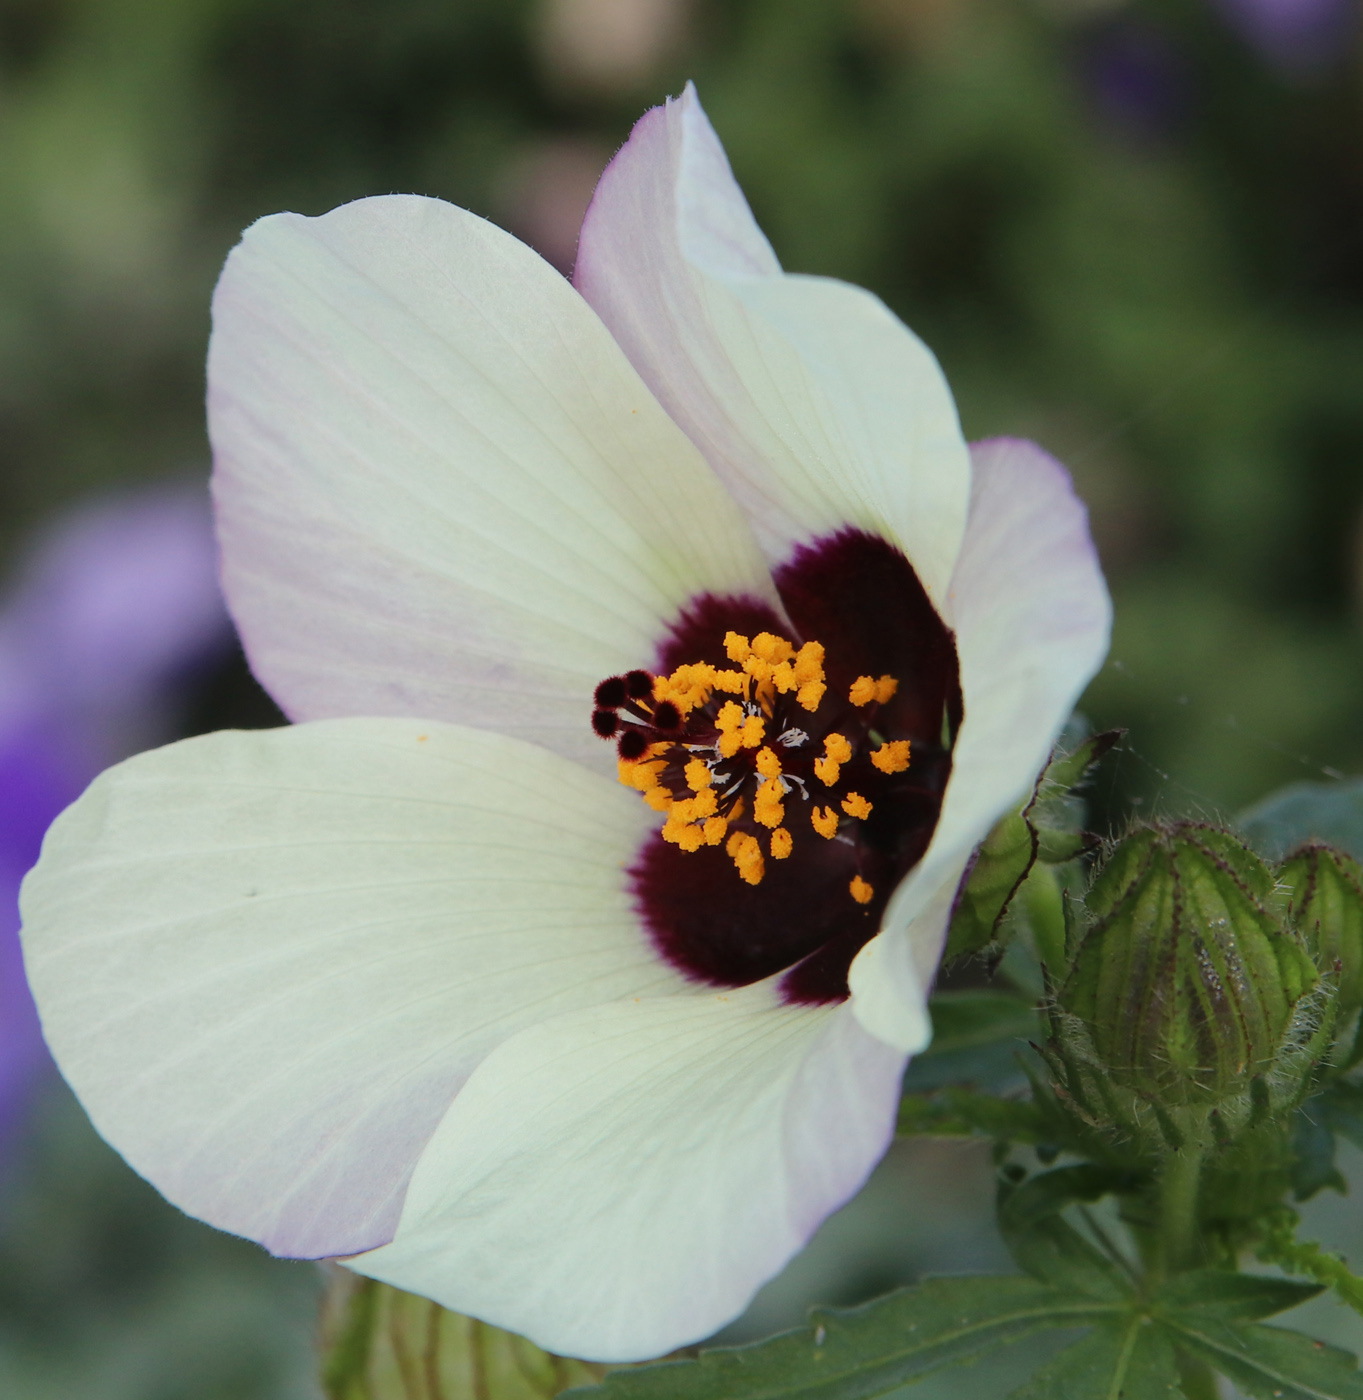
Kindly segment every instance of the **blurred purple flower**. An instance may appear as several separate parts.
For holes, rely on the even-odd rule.
[[[1102,124],[1116,133],[1138,141],[1157,140],[1171,135],[1187,115],[1191,96],[1186,61],[1167,36],[1154,26],[1130,18],[1104,25],[1089,37],[1083,57],[1083,73],[1091,102]]]
[[[226,653],[233,634],[220,596],[208,499],[198,487],[165,487],[81,508],[63,519],[36,544],[14,584],[0,602],[0,1150],[10,1136],[31,1086],[47,1059],[22,967],[18,937],[17,894],[23,875],[35,863],[47,824],[108,764],[171,736],[183,689],[203,668]]]
[[[1357,18],[1354,0],[1214,0],[1215,5],[1237,31],[1272,63],[1283,70],[1299,72],[1319,67],[1338,54],[1351,38]]]

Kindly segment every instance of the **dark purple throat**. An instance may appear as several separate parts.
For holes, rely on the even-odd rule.
[[[631,872],[639,912],[662,956],[691,979],[718,987],[739,987],[789,969],[780,986],[787,1001],[822,1004],[846,998],[848,969],[857,952],[877,932],[889,896],[929,846],[951,768],[951,747],[964,715],[955,643],[902,552],[879,537],[849,529],[802,547],[775,574],[775,582],[796,634],[764,604],[748,597],[699,596],[682,612],[656,662],[660,675],[697,660],[726,667],[725,634],[773,632],[798,645],[812,638],[824,644],[827,694],[815,713],[801,717],[813,752],[831,731],[845,735],[854,747],[843,783],[870,800],[873,811],[864,821],[844,820],[831,840],[814,830],[807,811],[821,800],[818,782],[809,781],[810,799],[792,790],[786,801],[794,847],[788,858],[768,861],[760,884],[744,883],[721,845],[686,851],[654,834]],[[888,674],[898,679],[898,690],[885,704],[857,707],[848,697],[856,678]],[[869,757],[880,743],[908,739],[912,758],[908,770],[887,775]],[[866,903],[855,902],[847,892],[857,876],[874,891]]]

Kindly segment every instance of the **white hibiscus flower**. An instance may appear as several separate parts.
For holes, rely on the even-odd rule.
[[[130,1162],[185,1211],[293,1257],[349,1256],[350,1267],[526,1335],[547,1349],[606,1361],[650,1357],[704,1336],[733,1316],[861,1184],[892,1136],[902,1065],[930,1036],[925,1004],[954,894],[973,847],[1028,786],[1106,646],[1110,608],[1081,507],[1062,468],[1031,444],[996,440],[968,450],[933,356],[874,296],[841,282],[783,274],[691,89],[645,116],[602,179],[582,232],[575,286],[491,223],[430,198],[365,199],[315,219],[283,214],[256,223],[230,257],[215,297],[209,402],[225,588],[255,670],[296,724],[273,732],[212,734],[136,758],[106,773],[54,826],[24,893],[27,963],[51,1048],[96,1125]]]

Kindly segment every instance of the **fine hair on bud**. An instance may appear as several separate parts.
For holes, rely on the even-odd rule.
[[[1251,1079],[1267,1070],[1278,1055],[1298,1000],[1316,984],[1316,968],[1300,938],[1275,913],[1273,875],[1256,855],[1231,834],[1204,824],[1184,823],[1138,829],[1114,845],[1091,888],[1087,904],[1096,921],[1080,943],[1071,972],[1059,994],[1060,1005],[1085,1025],[1098,1060],[1117,1082],[1143,1096],[1168,1102],[1214,1104],[1248,1091]]]

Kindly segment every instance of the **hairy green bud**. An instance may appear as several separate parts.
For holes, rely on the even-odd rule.
[[[1338,1013],[1341,1020],[1363,1004],[1363,871],[1354,859],[1329,847],[1313,843],[1294,854],[1280,868],[1279,881],[1290,899],[1290,917],[1324,972],[1338,971]]]
[[[1097,921],[1085,936],[1059,998],[1062,1008],[1084,1023],[1097,1060],[1118,1084],[1157,1104],[1212,1106],[1248,1091],[1253,1080],[1270,1069],[1282,1049],[1296,1003],[1316,980],[1314,963],[1295,937],[1282,929],[1272,911],[1274,880],[1262,862],[1230,834],[1201,824],[1139,829],[1115,847],[1089,893],[1088,908]]]

